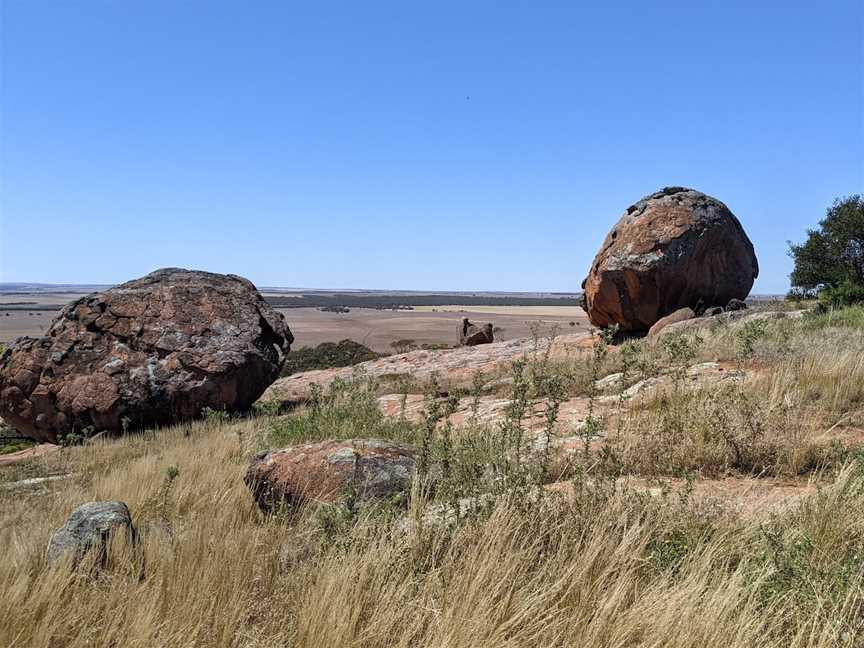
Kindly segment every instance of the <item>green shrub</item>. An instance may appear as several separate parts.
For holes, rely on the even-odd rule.
[[[853,305],[864,304],[864,284],[857,284],[850,281],[846,281],[836,287],[829,287],[822,290],[819,294],[819,304],[826,309],[831,308],[840,308]]]
[[[12,453],[27,449],[36,445],[36,442],[29,439],[21,439],[9,440],[5,442],[0,442],[0,455]]]
[[[345,339],[337,343],[326,342],[313,347],[304,347],[288,354],[281,375],[286,376],[306,371],[351,366],[362,362],[379,358],[384,355],[375,352],[363,345],[350,339]]]

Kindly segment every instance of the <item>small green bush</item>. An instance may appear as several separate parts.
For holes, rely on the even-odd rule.
[[[864,284],[858,284],[850,281],[846,281],[838,286],[823,289],[819,294],[819,304],[825,308],[840,308],[853,305],[864,304]]]
[[[385,417],[378,406],[376,398],[376,384],[360,374],[349,380],[334,380],[326,391],[317,390],[305,411],[272,420],[268,441],[271,446],[282,446],[330,439],[373,438],[391,439],[401,442],[410,442],[414,440],[413,427],[408,421]]]
[[[36,445],[36,442],[29,439],[25,439],[20,439],[12,440],[5,442],[0,442],[0,455],[16,452],[27,449]]]

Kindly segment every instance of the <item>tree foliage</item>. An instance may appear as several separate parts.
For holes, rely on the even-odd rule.
[[[790,277],[794,294],[806,296],[824,295],[831,303],[839,301],[846,303],[860,301],[859,297],[864,293],[864,195],[854,195],[850,197],[835,200],[816,230],[808,230],[806,242],[799,244],[790,243],[790,255],[794,261],[794,269]]]

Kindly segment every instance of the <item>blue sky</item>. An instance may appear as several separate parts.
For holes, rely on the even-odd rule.
[[[783,292],[788,285],[787,239],[800,240],[836,196],[864,191],[864,10],[863,2],[426,2],[58,2],[5,0],[0,5],[0,281],[114,283],[169,265],[243,274],[260,285],[410,289],[576,291],[604,235],[629,204],[664,185],[689,185],[723,200],[739,216],[755,245],[762,270],[754,292]]]

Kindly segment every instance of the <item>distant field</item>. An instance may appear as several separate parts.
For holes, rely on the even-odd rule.
[[[565,307],[560,307],[557,313],[553,307],[542,308],[543,314],[518,312],[506,313],[483,312],[477,307],[458,312],[434,312],[430,309],[406,311],[380,311],[372,309],[352,309],[350,313],[342,314],[322,312],[312,308],[296,309],[279,309],[284,315],[295,337],[295,347],[312,346],[328,341],[335,342],[347,338],[353,339],[379,352],[392,352],[391,343],[401,339],[412,339],[418,344],[456,344],[458,326],[463,316],[481,323],[491,322],[500,329],[495,335],[497,341],[530,336],[533,323],[539,325],[547,331],[555,325],[562,331],[573,332],[587,329],[587,318],[580,308],[578,314]],[[575,326],[569,327],[569,321],[574,321]]]
[[[504,340],[530,336],[532,325],[537,324],[547,330],[554,326],[563,331],[574,332],[585,329],[587,325],[585,314],[577,305],[558,306],[550,305],[518,306],[495,304],[495,297],[477,298],[489,300],[493,305],[469,305],[415,306],[410,310],[390,310],[372,307],[365,308],[351,307],[351,312],[343,314],[319,311],[316,307],[277,308],[284,314],[295,337],[295,348],[350,338],[380,352],[392,352],[392,342],[403,339],[412,339],[418,344],[456,344],[457,328],[462,316],[483,323],[489,321],[499,328],[495,339]],[[80,297],[81,293],[58,293],[16,294],[0,295],[0,342],[6,343],[20,336],[38,337],[44,333],[63,305]],[[403,300],[404,296],[358,295],[368,298],[371,305]],[[285,295],[264,294],[270,303]],[[572,320],[576,326],[568,326]],[[513,299],[533,299],[525,297]]]
[[[265,293],[264,294],[269,303],[280,308],[297,308],[331,306],[341,306],[355,308],[367,308],[386,309],[396,307],[410,307],[414,308],[446,306],[455,302],[471,306],[547,306],[562,307],[579,305],[579,296],[541,296],[533,294],[510,294],[504,295],[447,293],[443,294],[414,294],[381,292],[377,293],[363,293],[313,292],[296,295]]]
[[[0,294],[0,309],[5,306],[12,307],[16,309],[25,309],[29,308],[33,309],[42,308],[49,306],[56,308],[76,299],[87,293],[69,292],[60,292],[56,293],[16,294]]]
[[[579,306],[520,306],[446,305],[441,306],[418,306],[413,309],[418,312],[432,312],[463,313],[469,311],[475,313],[508,315],[523,317],[571,317],[576,319],[585,317],[585,311]]]

